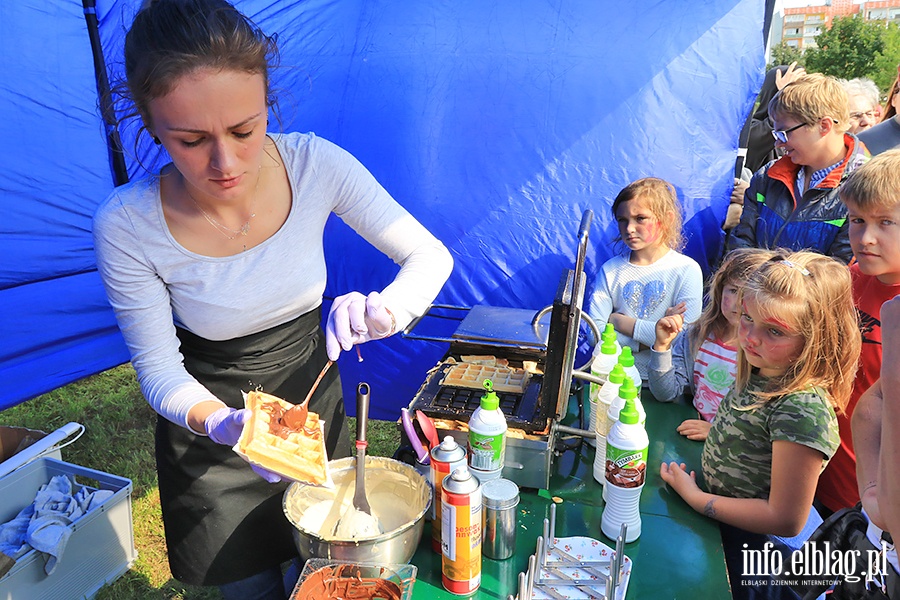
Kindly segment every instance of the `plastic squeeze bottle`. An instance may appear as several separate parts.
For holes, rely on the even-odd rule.
[[[635,386],[639,389],[642,387],[642,378],[637,368],[634,364],[634,357],[631,348],[626,345],[619,356],[618,361],[623,367],[626,375],[632,379]]]
[[[605,381],[609,373],[618,361],[618,357],[621,352],[621,347],[618,343],[616,334],[611,324],[607,324],[601,336],[600,343],[594,348],[593,359],[591,365],[591,374],[600,379]],[[590,391],[591,399],[595,398],[602,384],[591,382]]]
[[[593,471],[595,480],[602,484],[605,480],[605,465],[606,437],[610,429],[609,416],[610,408],[613,402],[619,395],[619,389],[624,381],[624,371],[621,365],[616,363],[599,392],[594,427],[596,438],[596,450]]]
[[[611,338],[604,333],[602,343],[596,347],[593,360],[591,364],[591,374],[604,382],[602,383],[591,382],[589,398],[590,402],[589,421],[592,430],[597,419],[598,403],[598,395],[609,374],[618,361],[618,356],[614,342],[614,338]],[[589,443],[594,446],[594,440],[588,439]]]
[[[639,422],[643,427],[647,418],[640,400],[640,388],[636,388],[631,378],[625,374],[621,387],[619,385],[618,394],[612,401],[607,413],[606,434],[608,444],[608,437],[613,425],[619,420],[620,413],[624,406],[627,400],[632,400],[639,415]],[[606,500],[606,463],[604,462],[603,486],[602,495],[603,499]]]
[[[640,497],[645,482],[649,441],[646,431],[639,421],[639,416],[633,398],[627,398],[619,415],[619,419],[612,427],[607,438],[606,465],[606,503],[601,519],[601,530],[608,538],[617,539],[622,522],[627,524],[626,542],[632,542],[641,535],[641,518],[639,508]]]
[[[468,448],[469,468],[481,483],[493,479],[500,478],[505,458],[507,425],[505,417],[499,406],[499,398],[493,390],[493,385],[491,379],[485,379],[483,383],[486,393],[481,397],[480,405],[473,413],[469,421]]]

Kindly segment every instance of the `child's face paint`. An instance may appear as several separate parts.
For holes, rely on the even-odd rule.
[[[626,245],[633,251],[637,251],[661,246],[662,234],[661,224],[642,199],[639,197],[618,205],[616,216],[620,236]]]
[[[738,336],[740,346],[750,364],[759,369],[760,375],[767,377],[782,376],[800,355],[805,341],[802,335],[793,331],[787,324],[777,319],[765,318],[761,316],[757,302],[752,298],[744,298]]]
[[[739,287],[733,282],[727,282],[724,286],[722,292],[720,306],[720,311],[734,331],[739,326],[741,309],[738,303]]]

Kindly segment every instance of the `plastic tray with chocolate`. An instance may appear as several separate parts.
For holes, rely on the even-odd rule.
[[[410,600],[417,571],[414,565],[380,565],[361,563],[344,563],[327,559],[309,559],[289,600]]]

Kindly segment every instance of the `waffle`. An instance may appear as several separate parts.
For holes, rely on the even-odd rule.
[[[271,471],[291,480],[329,486],[333,485],[327,467],[327,459],[324,441],[324,423],[315,412],[309,412],[305,426],[298,430],[285,427],[281,421],[282,414],[294,406],[290,403],[271,395],[255,391],[245,395],[245,406],[251,410],[251,418],[244,426],[241,437],[233,449],[250,463]]]
[[[522,369],[511,368],[506,366],[499,366],[465,363],[460,363],[453,366],[445,372],[441,385],[455,387],[477,389],[483,389],[483,380],[491,379],[494,392],[523,393],[527,385],[530,374]]]

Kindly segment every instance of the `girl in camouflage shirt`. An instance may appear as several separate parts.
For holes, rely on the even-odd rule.
[[[754,272],[742,289],[737,376],[734,387],[722,401],[702,453],[703,488],[684,464],[662,463],[661,476],[693,509],[721,522],[725,552],[735,598],[792,597],[788,586],[768,586],[757,596],[752,586],[742,585],[739,578],[749,576],[759,583],[755,574],[741,571],[745,551],[762,549],[771,536],[795,536],[802,531],[810,515],[818,477],[839,443],[836,410],[841,412],[849,399],[861,344],[852,301],[850,275],[845,266],[830,258],[811,252],[779,253]],[[790,564],[791,555],[782,555],[785,564]]]

